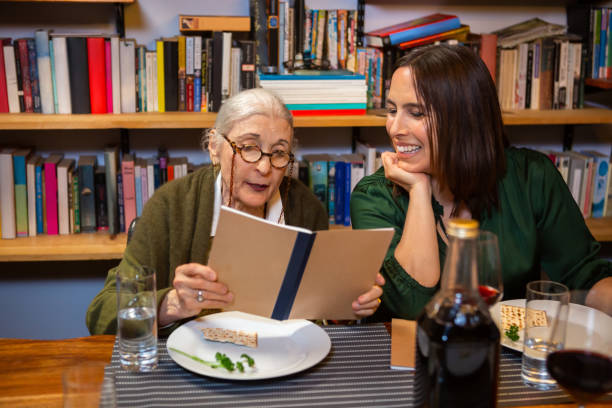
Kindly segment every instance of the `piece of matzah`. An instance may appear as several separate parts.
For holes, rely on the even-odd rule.
[[[512,325],[516,325],[521,330],[525,328],[525,308],[523,307],[513,306],[502,304],[500,311],[503,330],[508,330]],[[542,310],[538,310],[530,309],[530,313],[527,317],[531,323],[531,326],[547,326],[546,312]]]
[[[201,329],[206,339],[209,340],[223,342],[230,342],[239,345],[255,348],[257,347],[257,332],[251,332],[219,328],[205,328]]]

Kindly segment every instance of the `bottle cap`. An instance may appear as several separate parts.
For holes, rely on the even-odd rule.
[[[451,218],[448,223],[447,232],[449,236],[461,238],[476,238],[478,235],[478,230],[479,224],[477,220],[471,219]]]

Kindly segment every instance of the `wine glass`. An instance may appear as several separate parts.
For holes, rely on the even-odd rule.
[[[556,380],[558,385],[563,389],[583,408],[586,403],[594,401],[612,390],[612,318],[604,313],[584,305],[585,292],[572,292],[572,302],[568,313],[558,313],[553,322],[553,337],[556,330],[562,330],[566,326],[566,340],[564,348],[554,351],[548,355],[546,364],[549,374]]]
[[[480,231],[478,239],[478,287],[480,295],[490,308],[494,305],[503,297],[503,283],[499,248],[497,236],[493,232],[485,231]]]

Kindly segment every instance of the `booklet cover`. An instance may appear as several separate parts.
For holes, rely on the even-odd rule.
[[[280,320],[291,319],[355,319],[351,306],[352,301],[370,289],[381,266],[393,235],[393,228],[369,230],[338,229],[312,232],[306,229],[274,223],[222,206],[219,220],[208,263],[218,274],[220,281],[227,285],[234,294],[234,302],[223,310],[238,310]]]

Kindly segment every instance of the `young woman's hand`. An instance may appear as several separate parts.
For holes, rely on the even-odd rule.
[[[352,309],[356,316],[363,317],[371,316],[376,311],[380,304],[380,298],[383,292],[382,287],[385,283],[383,276],[379,273],[377,275],[375,283],[369,291],[359,296],[352,304]]]
[[[180,266],[176,268],[173,283],[173,289],[168,292],[160,307],[158,321],[161,327],[178,320],[197,315],[203,309],[225,308],[227,304],[233,300],[233,295],[224,284],[217,282],[218,277],[216,272],[208,266],[196,263],[188,263]]]
[[[431,189],[430,175],[423,173],[417,173],[409,172],[407,168],[408,165],[399,160],[395,152],[383,152],[381,155],[382,162],[385,172],[385,177],[389,180],[397,184],[409,192],[415,188],[422,188],[428,191],[432,190]]]

